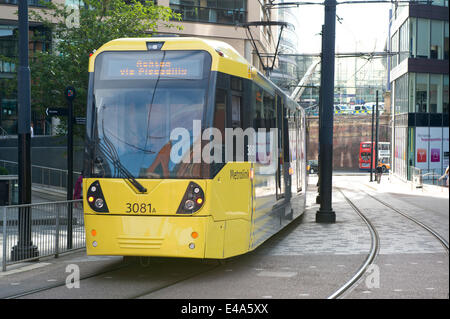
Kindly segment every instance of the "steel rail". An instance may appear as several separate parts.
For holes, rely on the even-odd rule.
[[[63,287],[66,285],[66,281],[62,282],[59,282],[54,284],[39,288],[37,288],[27,291],[8,296],[2,297],[2,299],[15,299],[34,294],[48,290],[50,290],[56,288]],[[123,264],[117,267],[109,267],[106,269],[99,272],[96,272],[92,274],[84,276],[79,279],[80,283],[83,280],[106,274],[107,273],[113,272],[130,266],[129,264]]]
[[[399,210],[389,204],[378,198],[363,190],[360,190],[370,197],[375,200],[387,207],[406,218],[415,223],[427,231],[435,237],[445,249],[448,255],[449,253],[449,243],[437,232],[427,225]]]
[[[203,270],[189,274],[173,282],[168,283],[161,286],[145,292],[134,296],[129,298],[130,299],[139,299],[143,297],[159,291],[177,284],[188,280],[196,277],[200,275],[205,274],[214,270],[215,270],[220,267],[224,264],[224,261],[218,261],[218,265],[211,266],[211,268],[204,270]]]
[[[371,247],[368,256],[364,262],[357,271],[352,278],[348,280],[345,284],[327,298],[328,299],[336,299],[339,297],[354,285],[365,273],[368,267],[373,263],[375,259],[378,254],[380,245],[380,239],[375,227],[366,216],[362,213],[360,209],[354,205],[352,201],[346,196],[340,188],[337,188],[347,202],[355,211],[361,218],[366,224],[369,230],[371,237]]]
[[[219,261],[218,264],[214,265],[207,269],[188,274],[182,278],[161,286],[137,295],[127,298],[130,299],[137,299],[166,288],[208,272],[214,270],[223,265],[225,261]],[[15,299],[38,293],[56,288],[63,287],[66,285],[66,281],[60,282],[50,285],[44,287],[38,288],[23,292],[8,296],[2,297],[2,299]],[[79,279],[81,284],[81,281],[103,275],[123,269],[133,267],[135,264],[132,262],[125,262],[118,267],[111,266],[104,270],[87,275]],[[143,265],[141,259],[139,259],[142,267]]]

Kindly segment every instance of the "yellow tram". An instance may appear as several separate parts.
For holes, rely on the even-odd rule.
[[[134,38],[113,40],[102,46],[90,57],[83,187],[87,255],[161,256],[220,259],[242,254],[254,249],[304,212],[306,186],[305,147],[305,112],[284,93],[255,69],[228,44],[205,39],[168,37],[164,38]]]

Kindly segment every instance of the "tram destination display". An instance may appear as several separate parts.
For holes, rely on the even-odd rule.
[[[205,58],[206,52],[196,51],[180,52],[162,51],[156,52],[152,51],[150,52],[131,52],[121,53],[111,52],[105,53],[101,60],[102,65],[101,80],[145,79],[199,79],[203,78]]]

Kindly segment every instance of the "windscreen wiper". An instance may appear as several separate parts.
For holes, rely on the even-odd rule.
[[[143,185],[139,183],[136,179],[124,166],[120,161],[116,150],[114,146],[105,134],[104,129],[104,123],[102,123],[103,136],[103,140],[107,146],[104,146],[98,139],[97,144],[100,148],[100,150],[107,159],[111,161],[115,169],[117,168],[120,173],[141,193],[147,192],[147,189]]]
[[[147,192],[147,189],[135,179],[133,175],[126,169],[120,161],[120,160],[114,158],[114,157],[107,148],[103,145],[99,143],[98,142],[99,148],[99,149],[105,158],[107,158],[118,170],[124,177],[126,179],[141,193],[143,193]]]

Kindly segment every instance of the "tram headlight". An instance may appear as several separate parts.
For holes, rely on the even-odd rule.
[[[201,187],[197,184],[193,182],[190,182],[180,204],[178,209],[177,214],[192,214],[198,211],[203,205],[205,200],[203,191]]]
[[[98,180],[88,186],[87,193],[87,201],[91,209],[95,211],[96,212],[104,213],[108,213],[109,212],[100,184]]]
[[[186,200],[185,205],[185,209],[190,210],[194,209],[195,205],[194,201],[190,200]]]
[[[98,198],[95,200],[95,204],[94,204],[96,208],[100,209],[103,208],[104,204],[104,200],[100,198]]]
[[[156,50],[161,50],[161,49],[164,44],[164,42],[148,42],[146,43],[147,45],[147,49],[151,51]]]

